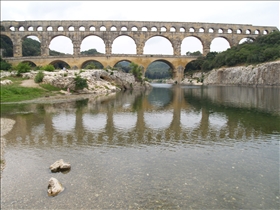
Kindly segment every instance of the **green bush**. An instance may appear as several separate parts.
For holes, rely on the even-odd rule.
[[[22,62],[18,64],[15,68],[17,71],[17,76],[19,76],[23,73],[30,72],[31,68],[31,67],[28,63],[24,63]]]
[[[142,82],[142,67],[132,62],[133,63],[130,63],[131,70],[130,71],[134,76],[136,80],[137,81]]]
[[[44,75],[43,71],[39,71],[36,75],[34,79],[35,83],[41,83],[43,81]]]
[[[5,70],[6,71],[11,69],[12,67],[12,65],[3,59],[2,58],[1,56],[0,58],[0,70]]]
[[[78,75],[77,75],[74,80],[75,80],[75,90],[81,90],[85,88],[88,88],[87,80],[80,77],[82,76]]]
[[[54,66],[50,64],[50,65],[43,66],[41,69],[42,70],[52,72],[56,69],[55,68]]]
[[[96,69],[97,68],[94,64],[90,63],[92,64],[88,64],[85,68],[86,69]]]

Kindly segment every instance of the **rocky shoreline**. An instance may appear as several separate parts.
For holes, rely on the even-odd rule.
[[[2,176],[2,172],[5,166],[4,151],[5,153],[5,143],[6,141],[4,137],[7,133],[11,131],[15,123],[15,121],[11,119],[3,118],[1,118],[1,134],[0,138],[1,142],[1,174],[0,179]]]

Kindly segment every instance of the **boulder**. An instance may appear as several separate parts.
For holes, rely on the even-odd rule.
[[[55,196],[59,193],[63,191],[64,189],[62,185],[57,179],[52,177],[49,181],[48,188],[48,195],[51,196]]]
[[[0,84],[3,85],[8,85],[14,83],[10,80],[7,79],[5,80],[0,81]]]
[[[57,161],[50,166],[51,172],[66,172],[66,173],[70,171],[71,167],[72,166],[68,163],[66,163],[62,160],[64,159],[61,159]]]

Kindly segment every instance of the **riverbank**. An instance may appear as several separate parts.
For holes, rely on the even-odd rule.
[[[4,157],[6,141],[4,137],[7,133],[11,131],[15,123],[15,121],[11,119],[4,118],[0,118],[1,122],[0,120],[1,126],[1,134],[0,138],[1,142],[1,160],[0,158],[1,166],[1,172],[0,179],[2,176],[2,172],[5,167],[5,161]]]

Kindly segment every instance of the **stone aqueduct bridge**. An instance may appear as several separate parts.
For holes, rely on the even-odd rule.
[[[71,67],[81,68],[84,63],[91,60],[95,60],[101,63],[104,67],[109,66],[113,66],[117,63],[124,60],[136,63],[143,66],[145,70],[151,62],[159,60],[163,61],[169,64],[173,70],[173,79],[180,79],[183,75],[183,70],[187,63],[197,58],[184,55],[181,55],[181,45],[184,38],[191,36],[198,38],[201,42],[203,47],[203,54],[205,55],[210,51],[210,47],[212,40],[218,37],[222,37],[227,40],[231,47],[238,44],[242,38],[248,38],[255,39],[257,36],[267,34],[273,31],[278,31],[277,27],[263,26],[258,26],[239,24],[200,23],[196,22],[165,22],[143,21],[55,21],[56,20],[44,21],[37,20],[35,21],[1,21],[1,34],[10,38],[13,44],[13,58],[5,58],[14,64],[24,61],[32,62],[37,65],[46,65],[58,60],[66,62]],[[142,55],[146,41],[155,36],[160,36],[168,39],[173,47],[173,55]],[[105,54],[94,56],[84,56],[80,54],[80,49],[82,40],[91,35],[99,36],[104,41],[105,47]],[[73,55],[63,56],[49,56],[49,47],[51,40],[58,36],[65,36],[71,39],[73,46]],[[136,55],[128,55],[112,54],[112,44],[116,38],[123,35],[131,37],[135,41],[136,47]],[[37,57],[22,57],[22,40],[28,36],[37,36],[41,43],[41,56]]]

